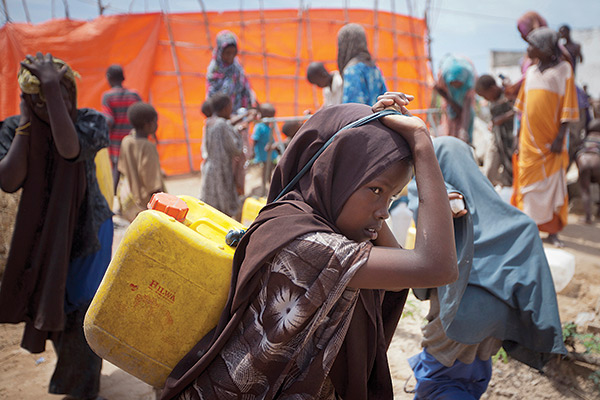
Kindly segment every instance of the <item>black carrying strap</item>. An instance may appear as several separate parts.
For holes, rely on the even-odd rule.
[[[277,201],[291,190],[298,182],[302,177],[312,166],[316,160],[334,140],[336,136],[345,130],[356,127],[361,126],[378,119],[390,115],[403,115],[400,111],[389,109],[374,113],[351,123],[338,130],[313,156],[307,163],[285,187],[273,201]],[[247,230],[230,230],[226,236],[226,243],[231,247],[236,247]]]
[[[364,125],[370,122],[389,115],[403,115],[400,111],[389,109],[374,113],[351,123],[345,126],[336,132],[313,156],[307,163],[287,185],[282,190],[278,196],[273,201],[277,201],[291,190],[298,182],[306,172],[308,172],[316,160],[326,149],[334,141],[335,137],[343,131],[352,128]]]

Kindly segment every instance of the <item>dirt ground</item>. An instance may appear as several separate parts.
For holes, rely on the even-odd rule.
[[[563,360],[546,366],[542,374],[511,359],[506,362],[499,360],[494,363],[492,380],[484,399],[600,399],[600,386],[595,386],[590,376],[597,369],[588,364]],[[577,321],[582,330],[588,325],[600,326],[600,222],[590,226],[579,222],[580,216],[572,213],[569,218],[570,223],[563,232],[562,238],[566,245],[565,250],[573,254],[576,260],[575,276],[569,284],[558,296],[558,300],[562,321]],[[0,399],[46,400],[61,399],[62,396],[47,394],[47,386],[57,360],[51,345],[42,354],[31,354],[19,348],[23,325],[1,324],[0,329]],[[397,329],[389,354],[396,399],[411,399],[413,395],[404,391],[413,388],[415,383],[406,359],[420,351],[420,328],[429,305],[410,296],[406,306],[404,315]],[[100,394],[110,400],[154,400],[153,388],[105,361],[103,365]],[[198,176],[182,179],[168,179],[167,188],[170,193],[197,196],[200,188]],[[113,252],[121,239],[126,226],[121,222],[116,226]]]

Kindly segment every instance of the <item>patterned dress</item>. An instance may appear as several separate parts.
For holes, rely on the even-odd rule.
[[[206,121],[203,143],[203,153],[206,157],[202,165],[201,171],[202,177],[200,199],[224,213],[234,217],[239,211],[240,205],[234,182],[233,165],[233,158],[242,153],[242,140],[240,135],[235,131],[230,122],[220,117],[210,117]]]
[[[356,243],[339,234],[318,232],[306,234],[296,239],[277,253],[272,262],[266,265],[257,296],[245,313],[242,321],[220,353],[206,370],[180,395],[179,399],[213,399],[296,398],[300,399],[333,398],[333,387],[326,378],[342,344],[359,295],[359,290],[347,287],[348,283],[361,266],[367,261],[371,245],[366,243]]]
[[[343,72],[343,103],[357,103],[369,105],[375,104],[378,96],[384,94],[387,90],[385,82],[381,72],[377,66],[370,66],[362,62],[354,63],[350,62],[345,68]]]
[[[234,46],[238,49],[238,41],[236,35],[229,31],[222,31],[217,34],[217,45],[213,52],[213,57],[207,69],[207,99],[217,93],[224,93],[230,96],[232,101],[233,111],[237,111],[241,107],[248,108],[252,106],[255,101],[255,95],[245,74],[244,70],[237,57],[234,60],[232,64],[227,65],[222,59],[222,52],[229,46]]]

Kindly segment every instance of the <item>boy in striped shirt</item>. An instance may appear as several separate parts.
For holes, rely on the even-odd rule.
[[[107,79],[111,89],[103,93],[102,100],[102,111],[105,115],[110,129],[109,137],[110,139],[109,152],[112,164],[113,181],[115,193],[119,179],[119,173],[117,168],[121,142],[124,137],[128,135],[132,128],[127,116],[127,111],[130,105],[142,100],[138,93],[123,87],[124,75],[121,65],[111,65],[106,72]]]

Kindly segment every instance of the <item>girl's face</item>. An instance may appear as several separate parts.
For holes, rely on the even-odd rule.
[[[234,45],[229,45],[223,50],[221,56],[221,60],[227,65],[231,65],[234,61],[235,58],[237,54],[237,47]]]
[[[463,82],[459,81],[460,80],[456,80],[451,82],[450,81],[450,85],[454,88],[459,89],[463,86]]]
[[[363,242],[377,239],[378,232],[389,215],[388,210],[393,196],[399,193],[404,186],[408,183],[412,175],[412,166],[406,161],[399,161],[391,166],[380,175],[356,190],[348,199],[344,205],[336,221],[336,225],[342,234],[348,238],[357,242]]]

